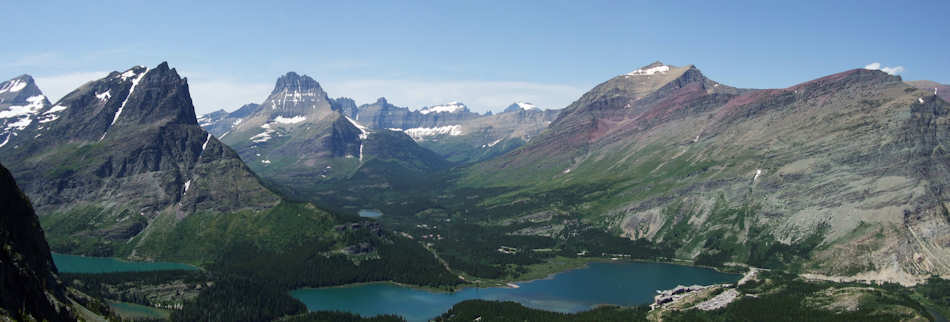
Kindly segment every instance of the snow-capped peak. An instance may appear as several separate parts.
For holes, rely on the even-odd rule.
[[[516,102],[515,104],[519,107],[525,110],[534,110],[539,109],[537,106],[531,103],[525,102]]]
[[[446,104],[437,105],[433,106],[425,107],[419,110],[420,114],[439,113],[453,113],[462,111],[467,109],[463,103],[457,101],[453,101]]]
[[[655,62],[647,66],[640,68],[629,73],[626,75],[634,76],[649,75],[660,74],[664,74],[670,71],[671,67],[660,62]]]

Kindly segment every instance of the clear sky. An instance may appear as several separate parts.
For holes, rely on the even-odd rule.
[[[528,101],[547,108],[563,108],[598,83],[658,60],[674,65],[694,64],[715,81],[741,87],[785,87],[821,76],[878,62],[883,67],[902,67],[904,80],[926,79],[950,84],[950,1],[564,1],[274,1],[236,2],[190,1],[0,1],[4,29],[0,62],[0,78],[7,79],[28,72],[54,101],[84,82],[135,65],[154,66],[166,60],[188,79],[199,114],[220,108],[232,110],[247,102],[262,102],[279,76],[291,70],[316,78],[332,97],[351,96],[361,105],[384,95],[393,104],[414,108],[458,99],[476,111],[499,110],[513,101]]]

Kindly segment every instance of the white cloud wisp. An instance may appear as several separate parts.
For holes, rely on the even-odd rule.
[[[863,69],[874,70],[880,70],[888,74],[893,75],[897,75],[901,74],[904,70],[903,66],[888,67],[886,66],[882,67],[881,63],[877,62],[872,63],[867,65]]]

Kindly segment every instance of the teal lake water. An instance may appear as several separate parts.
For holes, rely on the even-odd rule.
[[[139,262],[125,261],[114,258],[90,257],[52,253],[52,258],[59,271],[65,273],[98,273],[121,272],[146,271],[169,270],[196,270],[197,268],[187,264],[164,262]]]
[[[379,210],[363,209],[362,209],[358,211],[358,215],[361,217],[372,218],[377,218],[383,215]]]
[[[115,311],[122,316],[128,318],[153,319],[167,319],[169,315],[167,311],[147,306],[132,303],[113,301],[108,301],[108,305]]]
[[[359,286],[293,290],[290,295],[304,302],[311,311],[332,310],[346,311],[366,316],[385,314],[398,314],[410,321],[424,321],[443,313],[456,303],[471,299],[515,301],[532,308],[562,312],[577,312],[591,309],[600,304],[610,304],[627,306],[651,303],[657,290],[670,289],[678,285],[703,285],[736,282],[741,276],[702,268],[658,263],[625,262],[621,263],[592,263],[586,268],[560,273],[546,279],[517,283],[519,288],[468,288],[452,293],[441,293],[384,283],[363,284]]]

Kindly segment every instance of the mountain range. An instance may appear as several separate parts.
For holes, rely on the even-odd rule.
[[[435,152],[448,161],[454,163],[471,163],[487,159],[514,149],[542,131],[557,115],[558,110],[544,110],[532,104],[521,102],[511,104],[501,114],[480,114],[471,112],[464,103],[456,102],[424,107],[417,110],[396,106],[381,97],[376,102],[359,106],[351,99],[343,97],[332,99],[325,93],[317,82],[308,76],[290,72],[278,79],[274,90],[265,101],[269,101],[272,111],[275,104],[285,104],[281,87],[288,78],[303,80],[304,91],[314,89],[312,94],[321,97],[318,101],[301,103],[313,105],[312,111],[329,109],[347,117],[355,123],[374,131],[393,131],[404,132],[420,145]],[[263,109],[269,103],[261,104],[249,103],[231,113],[221,110],[198,116],[201,126],[214,135],[224,137],[232,132],[246,130],[246,126],[241,124]],[[304,115],[296,112],[292,114],[308,118]],[[262,135],[255,140],[264,140]]]
[[[248,229],[274,229],[277,213],[296,216],[295,220],[311,220],[311,231],[300,236],[320,235],[336,221],[332,216],[311,206],[290,204],[260,183],[259,179],[234,151],[198,125],[191,100],[187,81],[165,63],[152,68],[138,66],[86,83],[50,106],[29,114],[10,142],[0,148],[0,160],[9,167],[39,213],[52,249],[60,252],[102,256],[116,256],[140,259],[169,258],[196,263],[212,261],[234,237],[245,241],[261,231],[246,231],[232,226],[238,223],[258,222],[258,226],[242,227]],[[209,234],[193,234],[197,227]]]
[[[412,110],[390,104],[385,98],[359,106],[351,98],[331,98],[315,79],[292,72],[282,75],[262,104],[247,104],[235,111],[195,115],[187,81],[165,63],[152,68],[138,66],[88,82],[51,105],[27,75],[0,84],[0,117],[3,127],[0,162],[7,165],[37,209],[52,250],[93,255],[174,260],[203,264],[220,259],[229,246],[250,244],[263,250],[278,250],[316,239],[338,252],[354,242],[333,231],[335,225],[354,221],[357,208],[375,208],[387,214],[382,222],[412,233],[422,223],[495,230],[500,234],[571,242],[581,227],[648,243],[678,259],[716,267],[732,263],[909,283],[931,274],[950,274],[950,224],[945,183],[950,181],[950,161],[941,142],[946,141],[947,101],[940,96],[944,85],[925,82],[908,83],[878,70],[854,69],[780,89],[741,89],[709,79],[695,66],[676,66],[655,62],[601,83],[562,110],[544,110],[520,101],[495,114],[472,113],[460,101]],[[433,244],[451,266],[463,262],[455,251]]]

